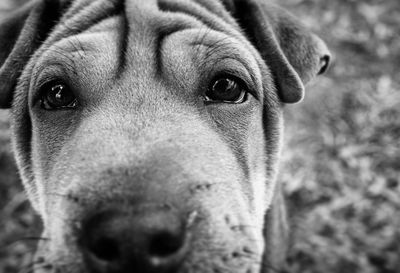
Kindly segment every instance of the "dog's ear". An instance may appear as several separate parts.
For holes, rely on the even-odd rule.
[[[273,74],[275,82],[277,86],[281,100],[286,103],[294,103],[300,101],[304,95],[304,85],[317,75],[324,73],[328,67],[330,60],[330,54],[324,42],[305,28],[299,21],[284,10],[272,4],[266,3],[266,0],[222,0],[226,7],[237,20],[250,40],[260,53],[264,60],[270,68]]]
[[[5,15],[3,13],[0,18],[0,108],[6,108],[10,107],[14,90],[17,80],[21,73],[25,65],[33,53],[37,48],[45,39],[50,30],[58,20],[60,13],[60,1],[52,0],[39,0],[30,2],[18,9]]]

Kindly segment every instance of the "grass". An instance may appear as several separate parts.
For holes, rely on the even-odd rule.
[[[284,161],[281,167],[281,180],[285,183],[287,196],[294,208],[293,215],[301,223],[297,229],[297,238],[290,257],[290,272],[377,272],[394,273],[400,270],[400,190],[399,186],[400,156],[400,87],[399,75],[400,45],[400,2],[394,1],[305,1],[286,0],[283,4],[326,40],[336,59],[328,75],[309,87],[305,101],[301,104],[287,107],[287,131]]]
[[[286,131],[285,146],[279,179],[284,183],[295,224],[294,230],[296,237],[290,253],[288,271],[306,273],[334,272],[351,273],[397,273],[400,267],[400,140],[400,35],[400,3],[396,0],[372,0],[356,1],[346,0],[328,1],[306,0],[282,0],[278,2],[287,7],[307,25],[327,41],[335,60],[328,74],[308,86],[306,98],[301,104],[287,106],[285,110],[286,120]],[[15,242],[19,239],[38,232],[30,229],[38,226],[38,221],[24,197],[9,148],[8,123],[4,110],[0,115],[0,272],[11,273],[18,272],[18,268],[29,262],[32,245],[23,240]]]

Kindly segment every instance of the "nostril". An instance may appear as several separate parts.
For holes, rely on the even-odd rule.
[[[172,234],[167,232],[164,232],[154,236],[151,242],[149,250],[149,254],[154,257],[158,257],[161,258],[166,257],[172,255],[176,253],[181,249],[184,242],[184,237],[185,236]]]
[[[83,228],[80,241],[82,248],[86,265],[91,272],[99,272],[103,273],[116,272],[155,272],[162,273],[171,272],[179,267],[185,256],[188,249],[188,233],[186,229],[187,225],[180,213],[174,209],[161,207],[158,205],[145,205],[136,207],[131,211],[123,211],[114,209],[108,210],[91,215],[82,223]]]
[[[101,238],[98,238],[91,243],[92,244],[88,246],[89,250],[97,259],[109,262],[111,262],[119,259],[121,253],[120,252],[117,242],[110,238],[105,237]]]

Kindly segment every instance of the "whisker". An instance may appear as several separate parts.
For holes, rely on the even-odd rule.
[[[19,270],[19,273],[32,273],[39,269],[44,269],[49,270],[53,268],[52,264],[48,263],[38,262],[32,262],[32,263]],[[37,265],[39,266],[36,266]]]
[[[255,262],[257,265],[258,263],[261,267],[262,268],[266,268],[274,272],[279,273],[286,273],[286,270],[280,269],[279,269],[275,266],[271,265],[271,264],[264,261],[252,261]]]
[[[257,229],[258,231],[258,227],[251,225],[239,224],[241,225],[234,225],[229,228],[233,229]]]
[[[19,238],[5,244],[4,246],[5,248],[9,248],[14,247],[17,243],[27,241],[49,241],[50,239],[51,238],[42,237],[28,236],[30,237],[25,237]]]

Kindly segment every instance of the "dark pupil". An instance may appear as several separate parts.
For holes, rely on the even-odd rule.
[[[213,87],[213,91],[215,98],[215,99],[229,101],[234,101],[238,99],[238,98],[241,94],[241,90],[236,82],[233,80],[225,78],[226,79],[221,79],[216,81]]]
[[[62,106],[67,106],[72,102],[74,98],[70,92],[69,93],[65,85],[58,84],[58,85],[53,86],[48,94],[48,101],[50,105],[55,106],[61,107]]]

